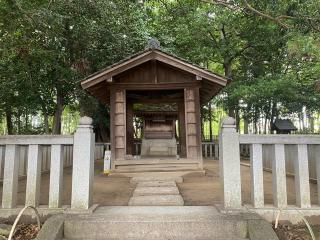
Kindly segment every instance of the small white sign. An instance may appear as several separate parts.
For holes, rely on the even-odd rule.
[[[109,174],[111,167],[111,152],[110,150],[106,150],[105,152],[104,159],[104,174]]]

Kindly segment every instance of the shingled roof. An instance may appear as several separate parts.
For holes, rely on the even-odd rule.
[[[276,119],[273,124],[273,129],[279,131],[296,131],[297,129],[294,125],[291,120],[287,119]]]

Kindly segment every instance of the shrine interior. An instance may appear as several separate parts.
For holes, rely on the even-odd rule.
[[[127,117],[127,136],[128,140],[127,145],[127,158],[131,157],[136,159],[153,158],[179,158],[181,153],[180,149],[179,138],[181,135],[182,126],[179,122],[179,111],[178,106],[182,104],[184,100],[184,93],[182,89],[177,90],[143,90],[127,91],[126,97],[128,108],[133,108],[133,118],[129,113]],[[135,145],[141,147],[134,148],[133,143],[140,143]]]

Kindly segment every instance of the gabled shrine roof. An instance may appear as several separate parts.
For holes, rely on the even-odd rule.
[[[198,76],[225,87],[229,79],[219,74],[212,72],[212,71],[195,64],[187,60],[181,58],[173,54],[169,53],[157,48],[148,48],[143,51],[139,52],[127,57],[120,61],[98,71],[90,75],[81,81],[81,86],[85,89],[89,88],[103,81],[105,81],[129,69],[148,61],[152,60],[156,60],[162,62]]]
[[[296,131],[297,129],[294,125],[291,120],[287,119],[276,119],[273,124],[273,129],[283,131]]]

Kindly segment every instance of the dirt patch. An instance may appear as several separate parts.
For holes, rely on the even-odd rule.
[[[135,187],[130,184],[130,178],[126,177],[122,177],[106,176],[102,174],[103,170],[103,161],[99,161],[95,163],[95,173],[93,191],[93,203],[108,206],[123,206],[127,205],[130,198]],[[62,190],[63,192],[62,201],[62,205],[71,205],[72,175],[72,168],[65,168],[64,170]],[[49,199],[49,195],[50,173],[46,173],[41,175],[40,200],[40,205],[48,205]],[[18,199],[17,204],[21,206],[25,204],[26,179],[19,180],[18,191]],[[2,184],[0,184],[0,205],[2,198]]]
[[[177,185],[186,205],[203,206],[208,206],[220,203],[220,192],[220,188],[219,177],[216,171],[216,167],[211,164],[207,164],[211,166],[206,165],[205,168],[206,172],[205,175],[201,174],[196,174],[192,173],[183,176],[184,181],[182,183],[178,183]]]
[[[283,224],[279,224],[276,230],[274,227],[274,230],[278,236],[279,240],[312,240],[311,234],[310,233],[306,225],[301,225]],[[320,225],[311,226],[316,239],[319,239],[319,237]]]
[[[136,186],[130,184],[130,178],[126,177],[122,177],[106,176],[100,174],[95,176],[94,183],[94,188],[93,201],[94,203],[106,206],[124,206],[128,205],[129,200]]]
[[[12,239],[15,240],[29,240],[34,239],[37,235],[39,231],[38,225],[36,224],[28,224],[20,223],[16,228],[15,233]],[[4,240],[8,239],[12,226],[12,224],[4,223],[6,224],[1,224],[2,230],[4,226],[6,226],[5,229],[9,231],[7,231],[1,230],[1,233],[5,235],[0,235],[0,240]]]
[[[17,228],[17,230],[15,234],[14,240],[29,240],[34,239],[37,235],[39,231],[38,226],[35,224],[20,224]]]
[[[218,160],[205,160],[204,163],[205,175],[193,174],[188,174],[183,176],[185,182],[177,184],[180,192],[184,199],[186,205],[197,205],[208,206],[218,204],[220,204],[221,190],[219,175],[219,167]],[[241,165],[241,179],[242,201],[245,204],[251,204],[251,178],[250,167]],[[264,171],[263,175],[264,181],[264,196],[265,204],[273,204],[272,176],[271,172]],[[294,177],[287,177],[287,190],[288,204],[293,205],[295,204],[295,187]],[[311,204],[317,204],[317,185],[313,183],[310,183]]]

